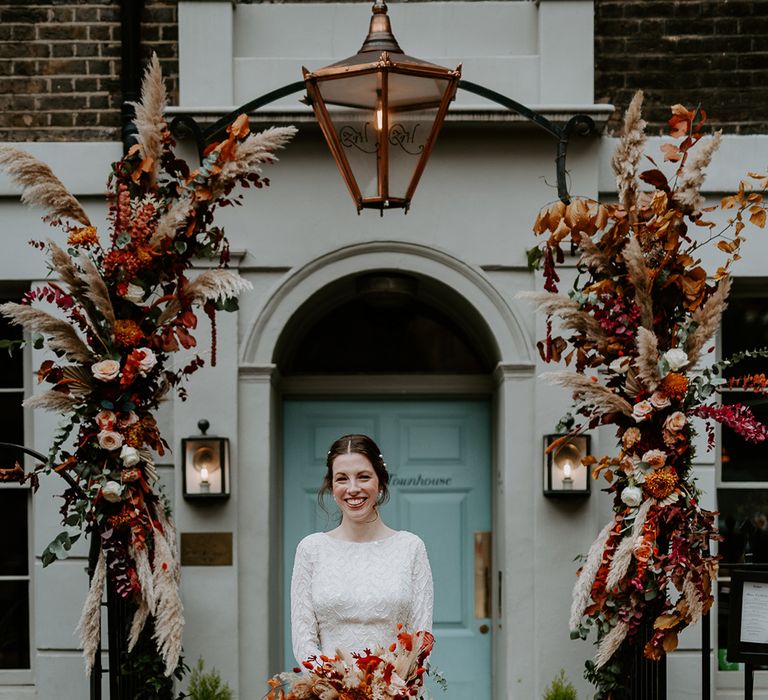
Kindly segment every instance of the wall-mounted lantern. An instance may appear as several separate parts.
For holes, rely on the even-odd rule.
[[[582,465],[582,460],[590,454],[590,435],[577,435],[569,437],[565,434],[550,434],[544,436],[544,495],[560,497],[582,497],[590,495],[590,476],[588,467]],[[549,451],[548,448],[562,438],[567,438]]]
[[[450,70],[404,54],[392,33],[386,5],[383,0],[375,0],[369,33],[357,55],[312,72],[303,67],[307,91],[307,102],[311,105],[337,165],[360,212],[363,208],[386,209],[408,207],[457,88],[462,67]]]
[[[206,435],[210,422],[204,419],[197,423],[202,435],[182,439],[183,481],[184,499],[227,499],[230,493],[229,439]]]

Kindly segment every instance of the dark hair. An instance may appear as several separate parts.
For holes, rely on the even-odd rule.
[[[324,510],[324,495],[332,491],[333,471],[333,462],[339,455],[352,453],[362,455],[369,460],[379,481],[380,494],[376,505],[384,504],[389,498],[389,473],[379,448],[371,437],[360,434],[352,434],[340,437],[333,443],[328,451],[326,461],[326,471],[321,488],[318,493],[318,501]]]

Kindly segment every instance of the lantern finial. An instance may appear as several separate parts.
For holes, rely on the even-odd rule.
[[[403,53],[403,52],[393,34],[391,28],[390,20],[387,13],[387,6],[384,0],[375,0],[372,9],[372,17],[370,23],[369,32],[361,48],[358,53],[364,53],[374,51],[380,52],[387,51],[397,53]]]

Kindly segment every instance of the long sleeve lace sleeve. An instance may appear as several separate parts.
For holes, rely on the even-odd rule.
[[[433,620],[433,599],[434,595],[432,574],[424,542],[419,540],[415,549],[412,573],[412,592],[411,615],[408,626],[411,630],[416,631],[424,630],[431,631]]]
[[[303,541],[298,545],[295,557],[291,585],[291,613],[292,647],[295,658],[300,663],[311,656],[321,654],[317,619],[313,608],[311,595],[312,573],[312,563],[311,552]]]

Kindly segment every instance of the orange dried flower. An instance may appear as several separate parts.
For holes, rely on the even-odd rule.
[[[87,248],[92,245],[97,245],[99,242],[97,232],[95,226],[85,226],[87,227],[74,228],[69,233],[68,240],[68,244],[72,246],[81,246]]]
[[[117,529],[117,528],[130,526],[132,520],[132,516],[128,510],[122,510],[121,512],[115,515],[107,517],[108,522],[110,526]]]
[[[682,401],[686,396],[688,388],[688,378],[682,374],[673,372],[666,375],[658,387],[658,390],[674,401]]]
[[[677,485],[678,480],[675,472],[671,469],[661,469],[646,475],[643,487],[648,494],[657,499],[663,499],[673,493]]]
[[[126,444],[137,449],[143,447],[145,440],[145,427],[140,421],[129,426],[123,430],[123,436],[125,444]]]
[[[128,319],[116,320],[114,327],[114,335],[116,343],[120,346],[125,347],[135,347],[144,339],[144,335],[139,326],[135,321]]]

